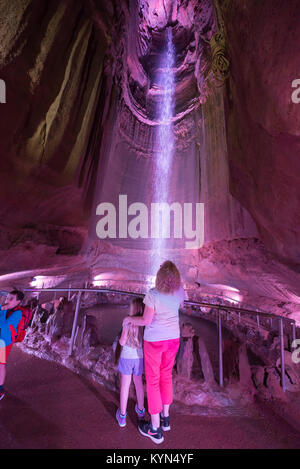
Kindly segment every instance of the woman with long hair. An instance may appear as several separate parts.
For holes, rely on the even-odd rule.
[[[173,400],[173,394],[172,371],[179,346],[180,331],[179,324],[179,307],[184,305],[185,293],[181,283],[180,274],[175,264],[170,261],[164,261],[157,273],[155,286],[144,297],[145,310],[142,317],[128,317],[124,319],[123,324],[131,324],[137,326],[145,326],[144,335],[144,355],[148,409],[151,416],[151,422],[139,421],[139,430],[141,434],[150,438],[156,443],[162,443],[164,439],[162,430],[166,431],[170,430],[169,408]]]

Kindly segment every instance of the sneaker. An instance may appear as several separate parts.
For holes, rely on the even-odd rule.
[[[162,443],[164,440],[161,427],[156,430],[153,430],[153,429],[150,422],[147,422],[143,420],[139,422],[138,428],[141,434],[150,438],[154,443],[158,444]]]
[[[0,400],[2,400],[3,399],[5,395],[4,391],[3,391],[1,392],[0,393]]]
[[[161,426],[163,431],[169,431],[171,429],[170,424],[170,417],[164,417],[161,413],[160,415],[160,420]]]
[[[124,414],[126,415],[122,415],[120,409],[119,407],[116,413],[116,418],[118,422],[120,427],[125,427],[126,425],[126,419],[127,413]]]
[[[143,419],[145,416],[145,408],[142,410],[139,409],[137,403],[135,406],[135,412],[136,412],[139,419]]]

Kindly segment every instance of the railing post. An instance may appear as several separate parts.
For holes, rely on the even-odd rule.
[[[281,360],[281,380],[282,388],[284,392],[286,391],[285,380],[285,366],[284,347],[283,320],[281,316],[279,319],[279,330],[280,340]]]
[[[218,310],[218,335],[219,355],[219,381],[220,387],[223,387],[223,359],[222,340],[222,327],[221,316],[221,312],[222,311]]]
[[[296,339],[296,324],[294,323],[292,323],[292,341],[294,342]]]
[[[83,292],[79,291],[78,294],[75,312],[73,324],[72,332],[69,350],[69,356],[71,356],[73,352],[73,349],[76,331],[78,319],[78,317],[80,305],[81,293]]]
[[[259,315],[256,316],[257,321],[258,331],[260,331],[260,326]]]
[[[240,311],[238,314],[238,323],[240,323],[241,315]]]
[[[70,301],[71,294],[70,290],[68,290],[68,301]],[[71,284],[69,284],[69,289],[71,288]]]

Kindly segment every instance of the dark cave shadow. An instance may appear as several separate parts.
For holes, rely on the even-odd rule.
[[[81,375],[77,375],[78,378],[96,398],[100,402],[102,403],[107,412],[116,423],[116,412],[118,408],[118,404],[115,404],[114,400],[119,403],[119,397],[120,399],[119,393],[116,392],[104,387],[104,385],[99,383],[98,382],[99,386],[102,386],[104,391],[112,395],[112,400],[110,401],[102,394],[98,390],[90,379]],[[129,397],[128,401],[127,410],[127,418],[129,418],[132,424],[137,427],[138,425],[138,419],[137,415],[135,411],[135,407],[136,401]],[[147,404],[147,400],[145,396],[145,407]]]
[[[7,391],[3,400],[0,406],[0,419],[3,430],[9,435],[11,440],[10,446],[27,449],[60,449],[60,437],[62,434],[58,426],[57,426],[42,416],[37,412],[27,403]],[[0,440],[0,449],[3,446]]]
[[[111,417],[115,418],[115,414],[117,409],[117,407],[113,400],[109,401],[101,392],[100,394],[98,390],[90,379],[81,375],[77,375],[77,377],[91,393],[95,396],[98,401],[102,403],[105,408],[107,412]],[[118,393],[115,392],[106,388],[102,384],[98,383],[99,386],[102,386],[104,391],[107,392],[111,393],[112,397],[112,398],[114,398],[118,401],[119,397]]]

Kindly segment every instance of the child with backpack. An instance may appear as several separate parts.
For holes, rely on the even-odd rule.
[[[5,395],[3,386],[4,384],[6,373],[6,367],[7,359],[14,343],[17,342],[21,342],[24,338],[26,333],[25,330],[29,324],[32,316],[32,313],[30,309],[19,306],[25,297],[22,291],[14,290],[9,293],[5,301],[1,307],[0,305],[0,401]]]
[[[116,418],[121,428],[126,426],[127,405],[132,375],[136,391],[137,403],[135,406],[135,410],[139,419],[141,419],[145,416],[144,399],[144,389],[142,377],[144,371],[143,356],[143,328],[132,325],[123,326],[119,343],[121,347],[120,356],[118,364],[118,369],[121,374],[120,405],[116,413]],[[136,297],[131,302],[129,316],[134,317],[142,316],[144,311],[144,304],[142,298]],[[118,354],[118,346],[115,353]]]

